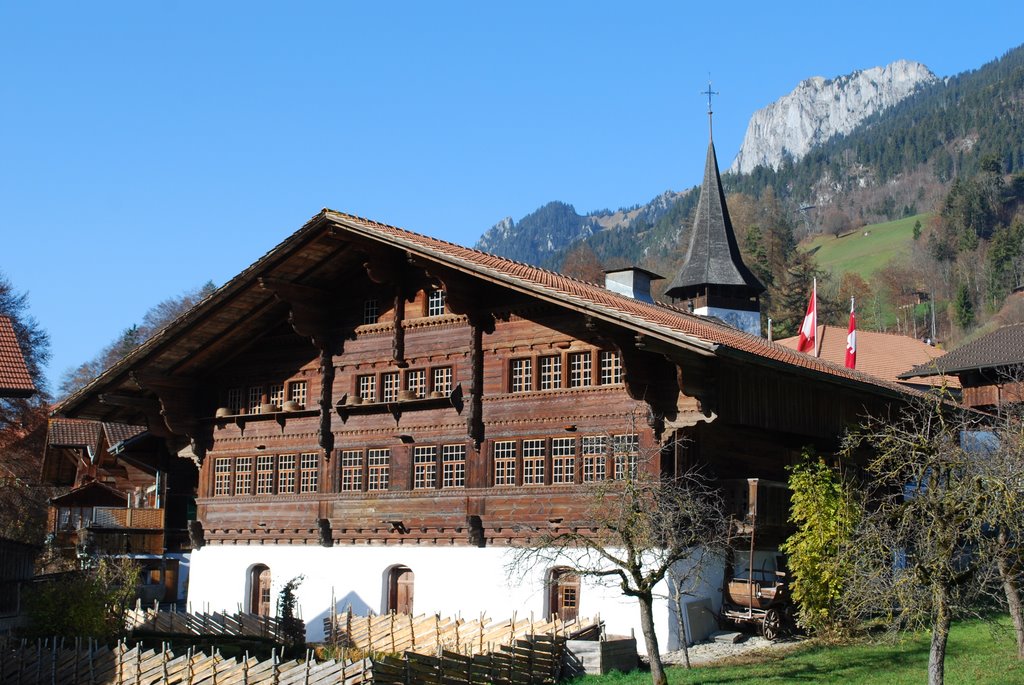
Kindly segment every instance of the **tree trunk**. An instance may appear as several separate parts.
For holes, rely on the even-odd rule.
[[[653,616],[653,595],[649,593],[637,596],[640,605],[641,619],[641,626],[650,663],[651,676],[653,685],[667,685],[667,680],[661,659],[657,636],[655,630]]]
[[[998,555],[998,568],[1008,605],[1009,612],[1012,619],[1015,631],[1019,659],[1024,659],[1024,607],[1021,600],[1018,574],[1015,566],[1007,556],[1012,553],[1012,546],[1004,529],[999,532],[999,540],[1001,551]]]
[[[928,685],[944,685],[944,663],[951,620],[948,593],[946,588],[937,588],[935,592],[936,598],[936,614],[933,621],[931,642],[928,669]]]

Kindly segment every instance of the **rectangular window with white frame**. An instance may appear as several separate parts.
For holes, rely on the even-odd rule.
[[[432,391],[436,393],[440,393],[447,396],[451,394],[453,386],[453,374],[452,367],[437,367],[432,370]]]
[[[275,472],[274,465],[275,459],[273,455],[259,455],[256,459],[256,495],[266,495],[274,493],[274,478]]]
[[[600,383],[603,385],[613,385],[622,383],[622,368],[621,357],[619,353],[615,351],[601,351],[599,359],[600,361]]]
[[[442,464],[443,468],[442,479],[442,486],[446,488],[461,488],[465,487],[466,468],[466,449],[465,445],[457,444],[459,445],[446,445],[442,446]]]
[[[278,494],[294,494],[296,483],[296,459],[295,455],[280,455],[278,458],[278,481],[277,490]]]
[[[250,455],[249,457],[239,457],[236,459],[235,478],[235,495],[248,495],[252,494],[253,472],[253,459]]]
[[[532,390],[532,358],[522,358],[511,360],[511,381],[510,386],[511,392],[515,393],[528,392]]]
[[[445,314],[445,306],[446,296],[443,290],[438,289],[429,291],[427,302],[427,317],[441,316]]]
[[[582,471],[582,481],[587,482],[592,482],[604,480],[606,476],[607,438],[603,436],[584,436],[581,441]]]
[[[516,441],[496,441],[493,446],[494,478],[494,483],[496,486],[511,485],[515,485],[516,479]]]
[[[422,369],[414,369],[406,371],[406,390],[415,398],[423,398],[426,394],[426,370]]]
[[[570,484],[574,482],[576,447],[576,438],[553,438],[551,443],[552,461],[552,484]]]
[[[400,387],[400,373],[396,371],[394,372],[388,372],[381,374],[382,384],[382,400],[384,403],[397,401]]]
[[[570,375],[569,378],[569,386],[575,388],[591,386],[593,381],[592,356],[590,352],[571,353],[568,358]]]
[[[546,439],[528,439],[522,441],[523,479],[523,485],[543,485],[545,481],[545,471]]]
[[[437,450],[435,446],[415,446],[413,455],[414,471],[414,489],[432,489],[436,488],[437,482]]]
[[[362,321],[363,325],[370,325],[378,323],[380,314],[380,308],[379,301],[375,298],[364,300],[363,309],[363,314]]]
[[[289,384],[289,399],[292,401],[305,408],[307,403],[307,381],[294,381]]]
[[[226,458],[222,457],[215,460],[214,465],[215,480],[214,493],[215,496],[227,496],[232,494],[231,489],[232,469],[231,458]]]
[[[639,436],[635,434],[613,435],[613,452],[615,468],[614,479],[621,480],[627,478],[636,478],[639,460]]]
[[[300,489],[301,493],[318,492],[319,457],[319,453],[304,453],[300,455]]]
[[[263,386],[250,386],[248,389],[248,393],[247,414],[259,414],[262,402],[263,392]]]
[[[282,407],[285,401],[285,388],[284,384],[270,384],[268,393],[269,397],[269,402],[274,405],[279,409]]]
[[[371,403],[376,401],[376,376],[371,374],[369,375],[362,375],[358,377],[358,392],[363,402],[369,402]]]
[[[363,454],[362,450],[346,450],[341,452],[341,480],[340,489],[344,492],[362,491],[363,487]]]
[[[389,473],[391,450],[388,448],[379,448],[375,449],[369,449],[367,454],[368,464],[368,478],[367,489],[373,491],[387,490],[389,486]]]
[[[549,356],[543,356],[539,358],[540,366],[540,390],[552,390],[562,388],[562,360],[560,355],[551,355]]]

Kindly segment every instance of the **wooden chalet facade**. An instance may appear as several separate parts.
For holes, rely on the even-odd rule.
[[[673,307],[636,300],[588,283],[350,215],[325,210],[253,265],[57,408],[61,416],[148,426],[147,435],[197,468],[188,600],[194,608],[269,611],[281,584],[303,574],[298,598],[312,640],[332,605],[365,613],[393,610],[491,616],[600,613],[613,633],[637,626],[636,608],[613,589],[588,585],[563,569],[541,569],[514,583],[505,570],[511,548],[539,529],[585,526],[593,480],[622,477],[630,468],[669,473],[699,462],[724,481],[741,512],[755,495],[747,479],[779,481],[806,445],[831,453],[845,425],[905,393],[899,386],[818,360]],[[658,619],[666,647],[678,643],[665,606]],[[784,522],[783,504],[758,508],[761,516]],[[763,540],[763,563],[774,563],[774,540]],[[705,592],[716,600],[721,578],[710,578]]]

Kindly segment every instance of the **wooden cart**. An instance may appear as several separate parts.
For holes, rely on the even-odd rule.
[[[760,632],[766,639],[774,640],[791,633],[795,627],[795,610],[789,594],[784,572],[772,572],[770,577],[764,571],[765,579],[731,578],[726,581],[723,593],[722,619],[741,625],[757,626]]]

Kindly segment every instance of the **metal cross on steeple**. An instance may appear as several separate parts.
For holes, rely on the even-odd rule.
[[[707,96],[708,102],[709,133],[709,139],[712,139],[712,98],[713,95],[717,95],[720,93],[712,90],[710,77],[709,76],[708,86],[706,91],[702,91],[701,94]]]

